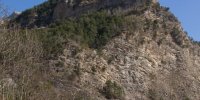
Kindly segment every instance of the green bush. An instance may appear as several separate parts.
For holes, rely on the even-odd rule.
[[[182,39],[180,35],[181,35],[180,32],[181,31],[176,28],[173,28],[172,33],[171,31],[171,35],[175,43],[181,46],[182,46],[182,40],[180,39]]]
[[[109,80],[106,82],[106,85],[103,89],[103,93],[107,99],[123,99],[124,93],[123,88],[119,86],[116,82],[113,82]]]

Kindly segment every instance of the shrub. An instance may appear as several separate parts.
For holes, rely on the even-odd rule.
[[[189,40],[194,44],[196,44],[200,46],[200,41],[196,41],[191,37],[189,35]],[[184,33],[189,34],[187,32]]]
[[[106,85],[103,89],[103,93],[107,99],[122,99],[124,94],[123,88],[119,86],[116,82],[113,82],[109,80],[106,82]]]
[[[166,7],[166,11],[169,11],[170,8],[168,7]]]
[[[91,70],[94,75],[97,71],[96,67],[94,66],[93,67],[92,65]]]
[[[152,5],[152,1],[151,0],[147,0],[146,5],[148,7]]]
[[[74,99],[72,100],[92,100],[91,96],[85,91],[80,91],[74,95]]]
[[[64,66],[64,62],[59,61],[59,62],[54,65],[57,67],[63,67]]]
[[[174,42],[178,45],[182,46],[182,42],[180,34],[181,34],[179,30],[177,28],[173,28],[172,33],[171,31],[171,35],[172,37]]]

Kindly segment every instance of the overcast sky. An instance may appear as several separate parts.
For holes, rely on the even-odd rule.
[[[178,18],[182,24],[183,28],[188,32],[190,36],[194,38],[196,40],[200,41],[200,7],[200,0],[159,0],[162,6],[163,5],[169,7],[170,7],[170,11],[174,13],[177,18],[178,16]],[[17,11],[22,11],[28,8],[30,8],[47,0],[2,0],[4,4],[8,7],[10,12]]]

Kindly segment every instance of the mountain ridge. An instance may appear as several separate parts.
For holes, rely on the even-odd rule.
[[[111,13],[120,14],[127,13],[135,10],[141,6],[148,6],[152,3],[156,4],[157,2],[156,0],[150,1],[152,0],[90,0],[74,0],[70,1],[66,0],[50,0],[45,2],[40,5],[28,10],[25,10],[19,17],[12,21],[17,24],[18,24],[23,27],[34,27],[34,24],[36,27],[45,26],[46,26],[58,20],[62,20],[69,17],[76,17],[85,13],[88,13],[96,11],[103,9],[105,10],[106,9]]]

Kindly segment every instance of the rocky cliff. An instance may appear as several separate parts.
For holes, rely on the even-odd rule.
[[[114,2],[115,0],[98,1],[92,0],[84,0],[77,5],[70,1],[66,1],[55,6],[54,18],[58,19],[68,17],[75,18],[72,16],[76,16],[88,13],[98,12],[102,7],[110,17],[104,17],[104,14],[98,14],[93,17],[78,17],[75,21],[71,19],[61,26],[59,24],[49,27],[50,31],[45,30],[35,31],[38,32],[47,34],[49,35],[42,35],[38,41],[47,37],[51,41],[43,40],[42,43],[34,42],[37,36],[34,36],[34,38],[28,37],[27,32],[23,37],[19,44],[18,48],[23,47],[21,55],[20,52],[15,53],[16,48],[11,49],[10,52],[15,54],[16,58],[10,57],[8,63],[4,60],[1,61],[2,65],[0,71],[2,71],[0,85],[1,91],[6,91],[1,97],[8,96],[19,98],[34,100],[64,100],[106,100],[110,99],[129,100],[198,100],[200,97],[200,79],[199,75],[200,67],[200,49],[199,44],[193,42],[183,30],[180,23],[174,15],[167,10],[169,9],[159,5],[159,3],[148,4],[148,0],[121,0]],[[51,50],[61,50],[56,56],[43,57],[46,55],[39,56],[46,50],[35,46],[41,45],[44,41],[45,47],[56,42],[58,46],[46,49],[49,51]],[[107,41],[98,48],[94,48],[91,46],[86,46],[85,41],[79,41],[82,39],[93,38],[91,34],[86,34],[87,32],[97,34],[94,41],[91,39],[92,42],[86,42],[90,45],[90,43],[99,44],[96,42]],[[110,26],[110,23],[116,23],[111,25],[114,30],[120,29],[120,31],[113,31],[105,26]],[[119,12],[119,9],[123,9],[123,13],[110,13],[111,9],[114,11]],[[8,51],[0,53],[1,60],[7,58],[2,55],[7,53]],[[116,18],[111,18],[115,16],[124,18],[116,21]],[[1,46],[5,45],[5,48],[11,47],[2,42]],[[118,27],[118,21],[123,21],[122,25]],[[68,37],[71,32],[77,36],[75,39],[73,35]],[[94,6],[98,9],[87,10]],[[112,33],[112,36],[107,36],[107,33]],[[31,52],[25,55],[24,54],[25,51]],[[93,21],[96,19],[102,22]],[[20,37],[19,35],[15,35],[15,37]],[[19,57],[24,57],[24,59],[20,59]],[[56,30],[52,29],[57,26]],[[11,72],[7,67],[12,69]],[[11,92],[13,91],[18,91],[15,93]],[[16,43],[17,40],[11,43]],[[117,35],[113,33],[118,32]],[[54,52],[50,52],[52,55]],[[101,23],[106,23],[105,25]],[[2,51],[5,49],[0,49]],[[27,63],[22,63],[24,61]]]
[[[13,23],[18,24],[23,27],[28,27],[32,28],[35,27],[48,26],[49,24],[59,20],[62,20],[66,18],[73,17],[77,17],[83,14],[85,14],[93,12],[102,10],[106,10],[111,13],[120,14],[125,14],[132,11],[132,12],[137,10],[151,3],[156,3],[156,1],[146,0],[50,0],[40,5],[28,10],[24,11],[19,17],[14,20],[13,19]]]
[[[60,0],[55,8],[54,13],[54,19],[56,20],[63,19],[67,17],[74,17],[84,13],[87,13],[107,8],[105,9],[109,10],[114,12],[112,13],[116,13],[118,10],[118,13],[123,13],[127,11],[125,10],[134,10],[140,6],[145,5],[143,4],[149,0],[146,0],[113,0],[73,0],[69,1],[64,0]],[[121,10],[123,11],[120,11]]]

